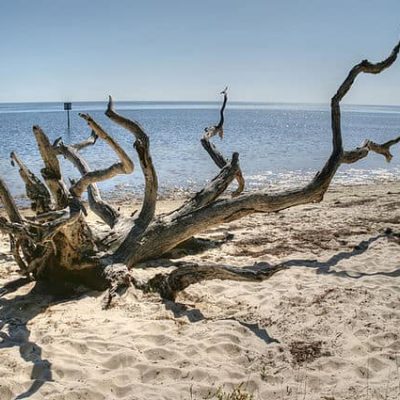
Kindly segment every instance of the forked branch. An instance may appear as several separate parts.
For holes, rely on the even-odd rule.
[[[121,161],[105,169],[90,171],[81,177],[70,189],[71,194],[79,198],[81,197],[83,193],[88,187],[91,184],[109,179],[119,174],[129,174],[133,172],[134,167],[133,163],[119,144],[109,135],[105,131],[102,127],[98,124],[87,114],[80,113],[80,116],[85,119],[90,127],[96,134],[100,138],[106,142],[115,152]]]
[[[89,185],[87,189],[88,193],[88,201],[90,209],[107,224],[111,227],[114,227],[120,215],[116,209],[107,202],[102,199],[100,192],[96,184],[94,183]],[[82,143],[75,145],[68,146],[59,140],[53,146],[57,153],[63,156],[73,164],[78,170],[83,177],[91,171],[83,156],[78,153],[77,149],[82,149]],[[89,146],[89,141],[87,139],[85,147]],[[95,140],[91,143],[94,144]],[[94,137],[92,133],[92,137]]]
[[[179,208],[165,217],[169,220],[172,220],[176,218],[193,212],[198,209],[205,207],[213,202],[224,192],[235,177],[237,172],[239,169],[239,153],[234,153],[232,157],[232,161],[224,166],[216,177],[200,191],[194,195],[191,199],[186,202]]]
[[[224,156],[220,153],[214,144],[207,138],[204,137],[200,140],[203,147],[207,152],[218,167],[222,169],[227,165],[227,161]],[[232,197],[236,197],[242,193],[245,187],[245,181],[242,172],[239,167],[235,176],[238,186],[234,193],[233,191]]]
[[[384,156],[387,162],[390,162],[393,157],[390,151],[390,147],[400,142],[400,136],[395,139],[390,140],[382,144],[378,144],[370,140],[365,140],[362,146],[353,150],[349,151],[345,151],[342,158],[341,163],[348,164],[354,163],[361,159],[366,157],[370,151],[380,154]]]

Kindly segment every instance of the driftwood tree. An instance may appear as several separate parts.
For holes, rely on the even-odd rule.
[[[0,198],[8,218],[0,218],[0,231],[9,235],[12,253],[22,274],[36,280],[49,283],[51,287],[67,285],[81,285],[100,290],[110,289],[110,297],[116,290],[133,284],[145,291],[158,292],[163,298],[174,299],[177,293],[192,284],[211,279],[228,279],[240,281],[258,281],[267,279],[284,267],[279,266],[263,268],[258,265],[245,268],[237,268],[224,265],[175,263],[176,269],[168,274],[158,274],[147,282],[137,282],[129,275],[129,270],[138,266],[145,267],[147,261],[160,258],[179,245],[186,243],[195,235],[213,226],[235,220],[254,213],[268,213],[307,203],[321,201],[340,165],[344,163],[353,163],[367,156],[370,151],[382,154],[388,162],[392,158],[390,147],[400,141],[400,137],[383,144],[377,144],[367,139],[361,147],[345,152],[342,143],[340,103],[360,73],[378,74],[393,64],[399,52],[400,42],[387,59],[376,64],[365,60],[354,66],[331,100],[332,152],[324,166],[306,186],[299,188],[272,194],[262,191],[242,194],[244,181],[239,165],[239,155],[235,152],[230,160],[226,160],[210,140],[215,135],[223,137],[224,112],[227,100],[226,88],[222,93],[224,99],[220,114],[220,121],[217,125],[206,128],[201,143],[221,171],[213,180],[176,210],[168,214],[155,216],[157,196],[157,175],[151,158],[149,137],[139,123],[122,116],[115,111],[111,97],[105,115],[128,131],[134,138],[134,145],[145,181],[144,199],[140,211],[132,217],[123,217],[113,206],[102,199],[96,183],[109,179],[118,174],[131,174],[135,167],[129,156],[115,140],[88,114],[80,114],[90,127],[92,134],[85,142],[67,146],[59,139],[52,143],[40,127],[34,125],[33,130],[45,167],[41,170],[44,183],[29,170],[15,153],[11,154],[12,164],[18,166],[35,216],[30,218],[22,216],[4,182],[0,178]],[[97,140],[104,140],[115,153],[120,161],[107,168],[92,171],[80,153],[81,149],[95,145]],[[91,210],[109,226],[108,234],[98,232],[89,226],[86,220],[87,213],[81,197],[86,191],[88,195],[88,204]],[[60,169],[59,159],[62,155],[80,171],[81,178],[67,187]],[[230,199],[220,197],[236,178],[239,186]]]

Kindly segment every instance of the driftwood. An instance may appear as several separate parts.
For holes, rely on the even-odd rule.
[[[149,137],[139,123],[122,116],[115,111],[111,97],[105,114],[114,122],[127,130],[134,138],[134,148],[137,153],[145,180],[144,198],[140,211],[132,217],[124,217],[110,204],[103,200],[96,183],[109,179],[118,174],[131,174],[135,167],[129,156],[115,140],[88,114],[80,115],[87,123],[92,132],[89,138],[81,143],[66,145],[59,138],[52,144],[41,128],[34,126],[33,130],[44,164],[41,174],[44,182],[30,171],[16,153],[11,154],[12,164],[18,166],[35,217],[26,218],[21,214],[4,181],[0,178],[0,200],[8,218],[0,217],[0,231],[9,236],[13,255],[23,276],[50,284],[49,287],[82,285],[99,290],[109,289],[108,305],[114,294],[132,284],[146,292],[156,292],[166,299],[174,299],[178,293],[192,284],[211,279],[226,279],[240,281],[260,281],[268,278],[284,268],[259,265],[243,268],[224,265],[176,263],[174,272],[158,275],[146,282],[137,282],[130,276],[129,269],[151,265],[149,261],[161,258],[183,243],[187,243],[195,235],[216,225],[232,221],[254,213],[274,212],[299,205],[322,200],[337,170],[342,163],[353,163],[367,156],[371,151],[383,155],[388,162],[392,159],[391,147],[400,141],[400,136],[381,145],[367,139],[361,147],[344,152],[342,141],[340,103],[360,73],[378,74],[393,64],[399,52],[400,42],[395,47],[388,58],[375,64],[365,60],[353,67],[331,101],[332,151],[324,166],[306,186],[272,194],[262,191],[243,193],[244,181],[239,164],[239,155],[235,152],[228,161],[210,140],[215,136],[223,137],[224,112],[227,102],[227,90],[222,91],[223,101],[218,124],[206,128],[201,143],[220,170],[219,174],[202,189],[175,211],[161,216],[155,216],[158,184],[157,175],[151,158]],[[100,139],[108,144],[118,157],[119,161],[102,170],[91,170],[79,150],[95,145]],[[106,235],[89,227],[86,218],[87,212],[81,197],[88,192],[88,207],[110,227]],[[60,168],[58,157],[64,157],[76,167],[82,176],[67,187]],[[220,198],[235,179],[239,186],[231,198]]]
[[[220,119],[217,125],[211,126],[204,129],[205,132],[201,141],[202,146],[207,152],[215,163],[219,168],[223,168],[228,162],[224,157],[217,149],[215,145],[210,141],[210,138],[217,135],[222,139],[224,135],[223,127],[224,121],[224,113],[228,98],[227,93],[227,87],[220,93],[224,95],[223,103],[220,110]],[[238,184],[238,188],[232,195],[234,198],[243,192],[245,185],[245,180],[239,167],[235,175]]]

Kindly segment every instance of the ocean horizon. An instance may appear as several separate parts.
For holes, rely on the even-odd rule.
[[[239,152],[241,165],[246,181],[248,190],[262,188],[273,190],[298,186],[305,183],[322,167],[330,152],[331,146],[330,111],[328,104],[276,103],[254,102],[229,102],[226,112],[224,141],[215,137],[214,142],[228,159],[234,151]],[[218,169],[199,144],[204,128],[218,121],[220,103],[207,101],[118,101],[114,104],[121,113],[140,122],[150,135],[152,156],[158,172],[160,184],[160,193],[166,195],[198,190],[218,173]],[[137,167],[132,176],[119,176],[110,181],[98,184],[106,197],[118,192],[123,194],[130,193],[140,196],[143,190],[143,180],[136,156],[132,148],[133,137],[104,116],[106,101],[82,102],[72,102],[71,119],[71,130],[67,129],[66,115],[62,102],[14,103],[0,103],[0,175],[4,177],[14,195],[23,199],[24,187],[16,168],[10,167],[9,154],[14,150],[34,172],[38,175],[42,164],[31,129],[33,125],[40,125],[53,141],[61,136],[66,143],[77,142],[90,135],[90,131],[83,120],[78,116],[78,112],[89,112],[109,133],[115,137],[132,156]],[[393,138],[400,125],[400,106],[366,105],[342,105],[342,123],[345,148],[350,149],[360,145],[364,139],[368,138],[379,143]],[[342,166],[334,180],[335,184],[356,184],[369,183],[376,180],[387,181],[399,180],[400,174],[400,163],[397,156],[389,165],[380,155],[372,154],[353,166]],[[115,154],[100,140],[95,146],[86,149],[83,153],[92,169],[108,167],[116,160]],[[61,161],[65,177],[75,179],[79,176],[76,170],[64,160]]]
[[[102,110],[106,108],[107,104],[107,100],[96,100],[74,101],[66,99],[65,101],[42,101],[0,102],[0,113],[25,112],[65,112],[63,106],[65,102],[71,102],[72,106],[72,110],[78,111],[91,110]],[[121,109],[127,110],[142,109],[197,109],[218,108],[222,102],[218,101],[196,100],[126,100],[118,101],[114,100],[115,105]],[[257,101],[229,101],[228,107],[232,109],[293,109],[316,110],[330,110],[330,103],[279,102]],[[356,112],[371,112],[394,113],[400,113],[400,105],[387,104],[356,104],[344,103],[340,105],[343,111]]]

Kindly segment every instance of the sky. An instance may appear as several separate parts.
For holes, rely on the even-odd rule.
[[[218,92],[229,84],[231,101],[243,101],[314,103],[327,103],[352,66],[363,59],[378,61],[386,57],[400,38],[400,0],[180,0],[24,0],[0,0],[0,102],[68,101],[105,100],[109,93],[117,100],[157,101],[218,100]],[[355,104],[381,104],[400,105],[400,59],[392,68],[377,76],[360,76],[345,102]]]

